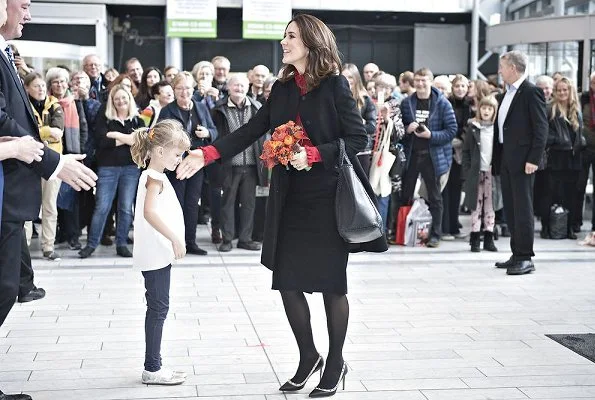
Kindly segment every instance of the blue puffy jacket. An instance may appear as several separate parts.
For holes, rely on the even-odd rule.
[[[452,106],[446,97],[437,89],[432,86],[430,103],[429,118],[426,124],[431,133],[431,137],[429,142],[430,154],[436,175],[438,177],[448,172],[452,162],[453,152],[451,143],[457,132],[457,124],[454,112]],[[415,93],[403,100],[401,104],[402,120],[406,129],[410,123],[415,122],[415,116],[417,104],[417,97]],[[407,158],[407,163],[409,163],[411,158],[413,134],[406,134],[402,140]]]

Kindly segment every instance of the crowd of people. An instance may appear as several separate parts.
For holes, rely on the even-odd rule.
[[[129,231],[133,217],[134,190],[140,176],[129,154],[130,133],[140,126],[152,127],[160,120],[175,119],[181,122],[191,138],[191,150],[207,145],[245,125],[266,101],[277,78],[265,65],[258,65],[246,73],[232,73],[230,60],[223,56],[197,62],[190,73],[172,66],[144,68],[136,57],[127,61],[125,71],[115,74],[113,68],[107,69],[97,55],[90,54],[82,59],[82,71],[69,71],[64,65],[51,68],[43,75],[29,69],[20,71],[44,141],[55,151],[64,154],[87,154],[85,164],[97,171],[99,178],[95,196],[89,193],[76,194],[65,185],[46,181],[42,183],[43,202],[40,239],[44,257],[53,260],[61,257],[54,249],[56,243],[65,242],[83,258],[90,256],[99,244],[111,245],[115,234],[116,254],[131,258]],[[402,72],[397,78],[370,62],[363,67],[363,77],[356,65],[345,63],[342,68],[365,125],[368,141],[358,158],[366,174],[388,174],[392,183],[391,194],[377,192],[378,207],[385,225],[389,243],[395,244],[397,211],[401,205],[411,203],[418,193],[427,201],[433,220],[427,247],[437,247],[441,241],[470,237],[471,251],[478,251],[481,240],[485,249],[495,252],[494,238],[511,235],[503,208],[500,174],[492,167],[492,148],[488,144],[498,112],[495,96],[502,92],[495,82],[480,80],[471,81],[461,74],[435,77],[429,68]],[[566,238],[576,239],[582,225],[585,194],[591,168],[595,168],[595,96],[595,75],[591,76],[590,89],[579,95],[575,84],[559,73],[552,78],[544,75],[537,78],[535,84],[542,89],[547,106],[548,124],[546,150],[535,177],[534,214],[541,220],[541,238],[560,237],[559,233],[550,235],[553,206],[562,206],[567,216]],[[208,254],[196,244],[196,225],[210,219],[212,239],[220,251],[231,251],[233,238],[239,238],[237,247],[250,250],[261,250],[262,232],[254,232],[255,218],[257,187],[266,188],[269,174],[259,161],[264,137],[232,160],[221,165],[214,163],[188,180],[180,181],[169,174],[183,209],[186,226],[186,245],[190,254]],[[373,155],[391,120],[390,149],[404,152],[408,167],[398,175],[372,163]],[[472,226],[463,228],[459,219],[460,212],[472,213]],[[86,225],[88,242],[82,247],[79,239]],[[32,232],[30,222],[26,227],[29,242]]]

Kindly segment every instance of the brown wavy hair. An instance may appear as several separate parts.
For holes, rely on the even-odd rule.
[[[306,67],[304,75],[307,85],[307,90],[310,91],[318,86],[323,78],[333,75],[338,75],[342,62],[337,46],[335,37],[331,30],[319,19],[309,14],[297,14],[286,26],[294,22],[298,25],[300,38],[308,50]],[[281,75],[279,79],[283,82],[290,80],[296,73],[296,68],[290,64],[283,65]]]

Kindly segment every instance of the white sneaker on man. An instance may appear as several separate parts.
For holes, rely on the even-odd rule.
[[[167,368],[161,368],[160,370],[155,372],[151,372],[144,370],[142,374],[142,383],[149,385],[178,385],[183,383],[186,379],[185,372],[177,373]]]

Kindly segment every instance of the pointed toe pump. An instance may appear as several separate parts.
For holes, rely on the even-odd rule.
[[[324,364],[324,360],[322,356],[319,356],[306,378],[301,382],[294,382],[290,379],[278,389],[281,391],[296,391],[300,390],[304,387],[308,380],[316,371],[320,371],[320,375],[322,376],[322,372]]]
[[[342,383],[343,390],[345,390],[345,377],[348,371],[347,365],[344,363],[336,385],[332,388],[329,389],[318,386],[309,394],[309,397],[329,397],[335,395],[340,384]]]

